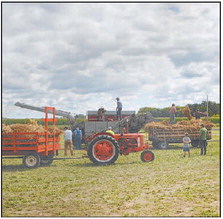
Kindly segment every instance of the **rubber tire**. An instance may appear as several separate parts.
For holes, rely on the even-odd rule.
[[[48,166],[52,164],[53,162],[53,156],[44,156],[46,157],[41,157],[40,164],[43,166]]]
[[[119,146],[117,141],[113,138],[109,136],[103,135],[99,136],[98,136],[90,142],[88,149],[88,155],[90,159],[94,164],[101,165],[109,165],[114,163],[117,159],[119,155]],[[114,152],[111,158],[112,159],[106,160],[108,161],[99,160],[99,159],[95,157],[94,152],[94,148],[95,144],[99,141],[103,141],[103,140],[107,141],[111,143],[113,147],[113,152]]]
[[[162,149],[167,149],[168,147],[168,143],[163,142],[159,142],[158,145],[159,148]]]
[[[23,165],[26,167],[31,169],[32,168],[36,168],[40,166],[40,160],[41,160],[39,155],[37,153],[33,152],[31,153],[26,154],[23,158]]]
[[[191,142],[191,146],[194,147],[199,147],[199,140],[192,140]]]
[[[151,151],[143,151],[141,154],[141,160],[144,162],[150,162],[154,160],[155,158],[155,156],[153,152]]]
[[[152,146],[155,148],[159,148],[159,147],[158,143],[160,143],[154,140],[152,142]]]

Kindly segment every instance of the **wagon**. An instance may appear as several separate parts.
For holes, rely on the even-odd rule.
[[[50,165],[53,161],[53,156],[58,155],[58,151],[60,148],[60,136],[59,138],[60,133],[49,133],[48,128],[48,122],[52,122],[54,126],[56,124],[55,112],[54,114],[53,118],[48,118],[48,111],[51,110],[55,111],[55,108],[51,107],[45,107],[45,119],[42,120],[45,122],[45,132],[19,132],[21,133],[15,132],[11,133],[2,135],[2,157],[6,159],[7,158],[22,158],[24,165],[29,168],[34,168],[39,166],[40,164],[45,165]]]
[[[199,145],[199,139],[200,135],[199,130],[181,129],[183,128],[176,129],[172,129],[154,128],[153,127],[148,129],[148,132],[149,140],[153,142],[152,143],[153,147],[158,148],[164,149],[168,148],[169,144],[172,143],[182,143],[182,140],[185,135],[185,131],[186,132],[188,133],[188,137],[190,137],[191,141],[191,145],[194,147],[198,147]],[[207,140],[210,140],[211,138],[211,128],[209,128],[208,131]]]

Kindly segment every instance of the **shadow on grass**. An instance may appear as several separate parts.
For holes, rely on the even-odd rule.
[[[71,164],[72,163],[67,164],[67,166],[71,166],[72,168],[72,166],[85,167],[104,167],[109,166],[107,167],[112,166],[120,166],[124,165],[135,164],[139,162],[126,162],[124,163],[116,163],[104,165],[102,164],[103,165],[91,163],[85,163]]]
[[[1,168],[2,171],[5,172],[13,172],[20,171],[24,171],[31,170],[26,167],[22,165],[2,165]]]

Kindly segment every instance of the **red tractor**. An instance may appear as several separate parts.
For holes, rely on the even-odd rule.
[[[89,157],[92,162],[96,164],[102,165],[106,165],[114,163],[117,159],[119,155],[128,155],[129,153],[142,151],[141,156],[141,160],[144,162],[149,162],[154,160],[154,156],[153,152],[149,151],[149,145],[145,144],[144,135],[137,132],[142,128],[144,124],[150,121],[154,121],[154,118],[150,114],[142,115],[135,115],[135,111],[123,111],[122,113],[123,119],[120,121],[117,120],[116,115],[116,111],[106,111],[104,121],[98,121],[98,111],[88,111],[88,117],[87,121],[83,122],[76,122],[74,117],[68,112],[61,110],[55,110],[55,112],[50,111],[48,112],[60,116],[62,116],[69,119],[72,131],[77,127],[83,130],[84,136],[84,142],[88,145],[87,154],[89,156],[82,156],[85,157]],[[44,107],[38,107],[18,102],[15,105],[19,107],[42,112],[46,112],[45,111]],[[125,134],[116,134],[112,135],[108,133],[104,132],[110,125],[116,133],[121,133],[124,127],[131,133]]]
[[[149,162],[153,161],[155,157],[153,152],[148,150],[149,149],[149,145],[145,143],[143,134],[136,133],[122,134],[116,134],[112,135],[108,133],[98,133],[94,135],[93,135],[91,140],[88,146],[88,156],[93,163],[100,165],[106,165],[114,163],[117,159],[119,155],[128,155],[129,153],[143,151],[141,154],[141,160],[144,162]]]

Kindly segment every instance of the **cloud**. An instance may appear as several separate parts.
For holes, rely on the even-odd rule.
[[[2,40],[3,46],[3,103],[4,115],[11,117],[26,116],[25,112],[21,114],[21,109],[5,110],[11,108],[15,102],[19,101],[39,106],[49,105],[55,106],[59,109],[80,113],[84,113],[89,109],[95,110],[102,105],[108,109],[115,109],[115,97],[120,96],[126,110],[137,110],[142,107],[148,106],[165,107],[174,102],[179,105],[188,102],[200,102],[205,99],[207,94],[211,96],[213,101],[219,102],[219,4],[213,3],[86,3],[3,3],[3,36]]]

